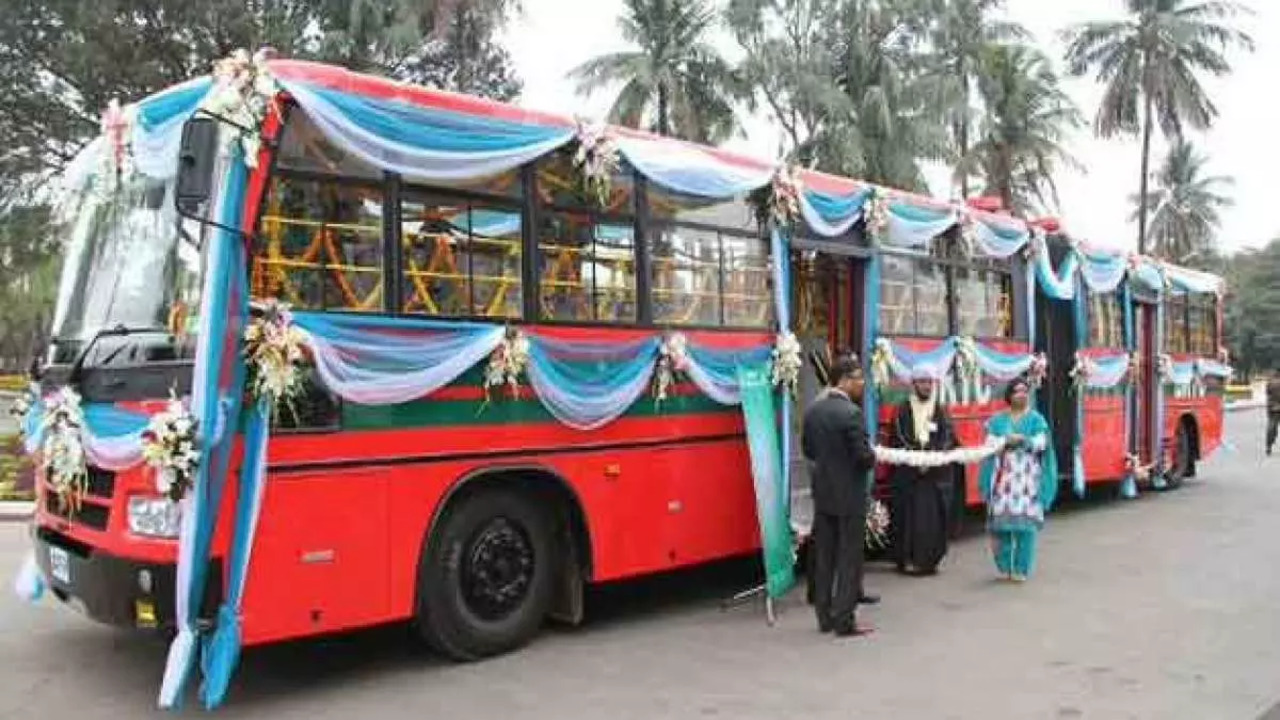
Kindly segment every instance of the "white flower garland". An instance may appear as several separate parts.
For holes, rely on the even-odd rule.
[[[1230,366],[1231,362],[1231,354],[1229,349],[1225,346],[1220,346],[1217,355],[1217,361],[1224,366]]]
[[[676,332],[668,334],[664,337],[659,349],[659,355],[654,380],[655,402],[660,403],[667,399],[670,387],[674,384],[677,373],[684,373],[688,370],[690,363],[687,351],[687,338],[681,333]]]
[[[1048,368],[1048,359],[1044,353],[1036,353],[1032,357],[1027,373],[1027,379],[1033,388],[1040,388],[1047,376]]]
[[[269,398],[274,408],[281,400],[293,397],[299,390],[302,380],[301,366],[305,358],[305,335],[294,325],[289,305],[271,298],[261,305],[261,314],[250,320],[244,332],[245,356],[250,372],[249,386],[255,399]]]
[[[920,469],[926,469],[956,464],[965,465],[980,462],[1004,449],[1004,438],[992,437],[990,441],[978,446],[960,447],[944,451],[933,451],[893,448],[876,445],[873,449],[876,461],[882,464],[904,466]]]
[[[103,141],[99,165],[94,181],[94,186],[101,197],[106,198],[117,192],[132,175],[134,170],[131,141],[136,112],[136,105],[122,106],[119,100],[113,98],[103,113],[100,123]]]
[[[1142,358],[1141,352],[1136,349],[1130,352],[1127,372],[1129,382],[1138,382],[1141,368]]]
[[[877,338],[873,346],[871,360],[872,379],[876,387],[882,389],[890,385],[893,378],[894,355],[891,342],[886,338]]]
[[[871,196],[868,200],[865,212],[865,226],[869,233],[869,239],[875,244],[879,244],[888,238],[890,219],[890,200],[888,194],[880,188],[876,187],[872,191]]]
[[[18,396],[13,402],[8,410],[9,415],[12,417],[17,426],[20,437],[24,437],[26,425],[28,417],[33,410],[35,398],[30,390]]]
[[[46,475],[58,499],[59,507],[63,512],[75,512],[79,510],[87,484],[87,469],[86,454],[82,439],[84,420],[80,395],[71,388],[63,387],[50,398],[42,422],[43,435],[42,458]]]
[[[1157,370],[1159,377],[1163,380],[1171,379],[1174,373],[1174,365],[1172,357],[1168,354],[1162,352],[1158,357]]]
[[[802,349],[795,335],[787,329],[778,334],[772,354],[771,371],[771,377],[774,387],[783,386],[790,393],[794,395],[796,391],[802,366]]]
[[[583,194],[598,207],[607,207],[610,198],[612,179],[620,165],[619,154],[613,139],[606,126],[579,121],[577,132],[577,149],[573,159]]]
[[[967,382],[978,382],[981,378],[981,369],[978,358],[978,352],[976,342],[970,337],[958,337],[955,342],[956,351],[955,358],[955,365],[962,379]]]
[[[1069,375],[1077,389],[1085,387],[1089,378],[1096,372],[1096,365],[1093,360],[1078,350],[1074,357],[1074,363]]]
[[[152,416],[147,427],[141,434],[143,461],[155,471],[155,489],[175,502],[181,500],[190,489],[201,458],[196,435],[198,423],[184,403],[172,394],[166,409]]]
[[[960,242],[960,248],[964,257],[972,257],[977,249],[979,243],[978,234],[977,221],[970,212],[965,211],[961,214],[959,222],[960,228],[959,236]]]
[[[1154,464],[1142,465],[1137,455],[1131,454],[1127,454],[1125,463],[1127,472],[1133,474],[1135,482],[1145,482],[1149,480],[1154,469]]]
[[[865,525],[866,531],[866,543],[875,548],[884,548],[888,546],[891,517],[889,510],[879,499],[872,499],[868,506]]]
[[[484,383],[486,404],[490,396],[490,388],[495,387],[507,386],[513,399],[519,397],[520,376],[526,372],[530,358],[530,346],[528,338],[520,329],[512,327],[507,329],[500,344],[490,355],[485,372]]]
[[[238,138],[244,153],[244,163],[251,168],[256,168],[261,147],[261,126],[281,89],[267,68],[267,61],[275,56],[271,49],[263,49],[252,55],[246,50],[238,49],[229,56],[215,63],[213,72],[215,87],[201,108],[206,112],[234,123],[238,128],[236,132],[224,135],[230,142]]]

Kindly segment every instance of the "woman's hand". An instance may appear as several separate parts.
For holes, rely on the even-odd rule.
[[[1023,435],[1016,433],[1011,433],[1006,440],[1006,446],[1013,448],[1019,447],[1023,445],[1025,441],[1025,437]]]

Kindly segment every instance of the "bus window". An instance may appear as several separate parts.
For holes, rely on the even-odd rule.
[[[957,267],[954,272],[954,288],[956,303],[958,333],[961,335],[980,338],[1008,338],[1013,336],[1012,285],[1010,274],[993,268]]]
[[[328,310],[379,311],[383,310],[383,188],[352,185],[345,182],[277,176],[272,180],[253,261],[252,293],[255,298],[277,297],[298,308]]]
[[[693,228],[678,227],[657,230],[650,244],[652,260],[652,300],[654,321],[659,324],[716,326],[721,324],[722,314],[721,300],[722,296],[721,277],[722,258],[719,235],[713,231]]]
[[[1189,310],[1188,321],[1189,338],[1190,344],[1188,352],[1201,357],[1213,358],[1217,357],[1217,318],[1215,301],[1213,297],[1197,297],[1191,301]]]
[[[410,191],[401,201],[403,264],[401,299],[403,312],[442,316],[501,318],[519,318],[522,312],[522,217],[519,210],[481,201],[440,199]]]
[[[634,230],[632,223],[596,222],[587,214],[544,212],[540,218],[541,226],[539,233],[541,316],[548,320],[629,323],[636,321],[635,264]]]
[[[723,262],[723,275],[722,284],[724,315],[724,324],[729,327],[760,328],[770,328],[774,320],[770,278],[771,268],[768,242],[756,235],[749,236],[721,234],[721,243]]]
[[[1088,347],[1121,348],[1125,347],[1123,329],[1123,309],[1116,294],[1112,293],[1089,294],[1088,309]]]
[[[1189,352],[1186,321],[1187,317],[1187,301],[1185,296],[1174,296],[1166,299],[1164,307],[1164,351],[1173,354],[1184,354]]]
[[[943,266],[928,258],[886,254],[882,256],[880,332],[885,335],[915,335],[941,337],[948,335],[948,315],[946,299],[946,278]]]

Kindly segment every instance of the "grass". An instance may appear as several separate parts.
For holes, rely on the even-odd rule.
[[[0,501],[29,500],[34,499],[34,486],[35,472],[29,457],[25,454],[21,440],[17,435],[0,435]]]
[[[1243,385],[1228,385],[1225,389],[1225,400],[1229,402],[1252,399],[1253,395],[1253,390],[1251,386]]]

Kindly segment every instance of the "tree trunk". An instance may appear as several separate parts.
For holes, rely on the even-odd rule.
[[[658,113],[657,122],[658,134],[664,136],[670,136],[669,120],[668,115],[669,113],[667,89],[664,84],[659,83],[658,90]]]
[[[1142,140],[1141,169],[1139,197],[1137,249],[1140,256],[1147,253],[1147,221],[1148,209],[1147,205],[1148,195],[1149,170],[1151,138],[1153,130],[1153,99],[1149,92],[1144,91],[1144,121]]]

